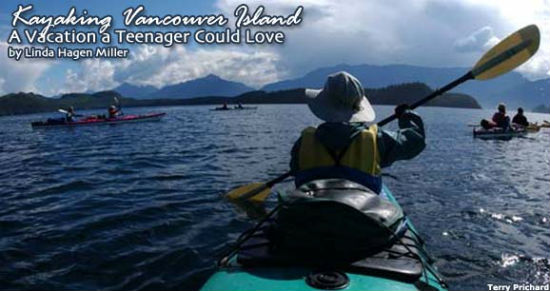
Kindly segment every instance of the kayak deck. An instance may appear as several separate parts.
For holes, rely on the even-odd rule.
[[[250,258],[251,249],[257,248],[262,242],[256,241],[242,247],[245,250],[230,257],[227,266],[222,267],[213,275],[209,279],[200,290],[203,291],[240,290],[320,290],[307,283],[311,278],[310,274],[320,271],[317,267],[309,267],[303,264],[288,265],[273,263],[263,264],[259,262],[255,263]],[[339,289],[351,291],[360,290],[364,291],[373,290],[398,290],[405,291],[419,290],[422,285],[428,285],[437,290],[447,290],[439,282],[435,276],[423,266],[418,259],[414,261],[410,258],[405,258],[398,255],[396,260],[377,258],[377,254],[359,261],[365,263],[355,266],[356,264],[331,270],[345,274],[349,281],[346,287]],[[407,245],[411,244],[418,250],[417,255],[427,264],[428,258],[424,256],[425,251],[420,241],[406,241]],[[380,195],[398,206],[398,204],[389,189],[384,185]],[[408,228],[411,232],[416,233],[411,223],[407,220]],[[389,257],[396,256],[395,252],[388,252]]]
[[[482,129],[478,129],[474,128],[473,133],[474,138],[487,139],[497,139],[517,137],[521,137],[525,136],[530,132],[536,132],[525,129],[521,130],[503,130],[499,128],[497,129],[488,129],[490,130]]]
[[[312,270],[304,268],[262,268],[225,270],[215,273],[200,290],[203,291],[237,290],[271,290],[275,291],[302,290],[320,290],[309,285],[305,279]],[[338,290],[357,291],[378,291],[382,290],[403,291],[418,291],[419,289],[416,285],[384,278],[347,273],[346,274],[349,280],[348,286]],[[430,282],[430,286],[438,286],[437,281],[432,277],[428,277]],[[434,290],[447,290],[442,287],[434,287]]]
[[[157,121],[167,114],[165,113],[147,113],[149,114],[137,115],[125,115],[120,117],[112,118],[93,118],[93,117],[80,120],[72,122],[33,122],[31,127],[58,127],[91,125],[110,124],[128,123],[133,122],[153,121]]]

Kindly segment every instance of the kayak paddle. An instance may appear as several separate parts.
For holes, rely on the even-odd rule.
[[[412,109],[424,104],[438,96],[471,79],[482,80],[486,80],[494,78],[510,71],[522,64],[535,54],[539,47],[540,41],[540,33],[537,25],[530,25],[521,29],[510,35],[499,43],[486,53],[483,56],[474,66],[471,70],[464,75],[409,106]],[[394,114],[379,122],[377,126],[382,126],[396,119],[398,117]]]
[[[494,78],[510,71],[522,64],[535,54],[539,47],[540,41],[540,33],[537,25],[530,25],[521,29],[510,35],[484,54],[471,70],[464,75],[409,106],[410,109],[414,109],[424,104],[442,94],[467,81],[472,79],[481,80],[486,80]],[[289,177],[292,173],[288,172],[266,183],[253,183],[242,186],[235,189],[226,194],[227,199],[240,201],[247,200],[251,200],[255,202],[263,202],[268,196],[271,191],[271,187]],[[384,126],[398,117],[394,114],[376,123],[379,127]]]
[[[69,112],[63,109],[58,109],[58,112],[65,114],[66,114],[68,113]],[[83,117],[83,115],[77,114],[73,114],[73,117]]]
[[[263,202],[271,192],[271,187],[287,178],[291,176],[291,172],[288,172],[268,182],[264,183],[259,182],[247,184],[248,185],[241,186],[227,193],[225,197],[230,200],[234,200],[241,201],[249,200],[253,202]]]
[[[114,100],[118,110],[119,113],[120,111],[120,115],[124,115],[123,110],[122,112],[122,107],[121,103],[117,97],[116,96],[112,98],[114,99]]]

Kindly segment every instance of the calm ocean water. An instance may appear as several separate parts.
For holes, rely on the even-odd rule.
[[[164,120],[157,122],[85,127],[32,130],[29,122],[50,117],[55,113],[0,118],[0,280],[0,290],[100,289],[105,290],[196,290],[213,271],[215,259],[252,221],[219,198],[220,194],[233,187],[253,181],[265,181],[287,170],[290,148],[303,127],[320,123],[304,105],[264,105],[255,110],[223,112],[210,111],[208,107],[129,108],[128,113],[162,111],[168,114]],[[550,130],[507,141],[485,141],[473,139],[468,124],[490,115],[491,111],[432,108],[422,108],[418,111],[425,117],[428,147],[414,160],[395,163],[384,171],[398,178],[384,179],[427,242],[429,251],[437,258],[437,265],[454,290],[483,290],[487,283],[550,283]],[[393,108],[381,106],[376,109],[380,118],[387,116]],[[532,120],[550,120],[550,115],[528,114]],[[290,182],[279,187],[290,187]]]

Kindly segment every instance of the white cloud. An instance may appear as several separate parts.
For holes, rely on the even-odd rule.
[[[459,66],[469,67],[480,57],[483,51],[491,47],[501,38],[526,25],[533,23],[537,24],[542,32],[541,50],[529,63],[521,67],[520,71],[531,77],[544,77],[549,69],[547,65],[550,59],[549,35],[550,31],[550,2],[546,0],[519,1],[513,0],[490,0],[486,1],[468,0],[418,0],[404,1],[396,0],[380,1],[368,0],[320,1],[306,0],[298,2],[290,0],[274,1],[255,0],[246,2],[252,10],[259,5],[264,5],[267,14],[290,14],[298,4],[304,6],[303,23],[297,28],[286,30],[287,38],[285,45],[273,49],[282,56],[281,65],[288,69],[292,75],[299,75],[319,67],[342,63],[357,64],[407,64],[438,67]],[[234,10],[242,1],[238,0],[218,0],[216,7],[229,16]]]
[[[136,50],[132,57],[118,65],[115,79],[120,82],[126,81],[131,83],[152,85],[158,87],[181,82],[200,77],[213,73],[225,79],[242,82],[252,86],[258,86],[279,79],[281,73],[276,69],[276,64],[279,60],[279,56],[267,51],[248,51],[245,47],[223,49],[219,48],[210,49],[204,48],[189,50],[182,46],[167,48],[156,46],[143,46]]]
[[[494,34],[493,30],[490,26],[485,26],[469,35],[466,37],[458,39],[455,43],[455,47],[457,51],[462,52],[483,52],[489,49],[500,41]]]
[[[5,42],[0,42],[0,95],[15,92],[19,92],[23,91],[26,92],[37,91],[35,84],[36,82],[51,65],[51,63],[47,61],[40,61],[24,59],[17,61],[7,57],[7,50],[10,45]],[[22,46],[17,46],[18,48],[22,48]]]
[[[541,32],[541,42],[538,53],[516,70],[520,72],[530,79],[548,78],[550,75],[550,0],[532,0],[526,1],[504,0],[487,0],[483,1],[469,0],[464,1],[469,5],[487,7],[492,7],[495,11],[497,21],[494,21],[500,29],[500,37],[503,38],[508,34],[520,28],[530,24],[536,24],[539,28]]]
[[[299,76],[317,68],[343,63],[354,64],[405,64],[440,67],[459,66],[469,67],[489,48],[501,38],[526,25],[534,23],[541,29],[542,37],[539,51],[535,57],[517,70],[532,79],[548,77],[550,65],[550,0],[517,1],[513,0],[418,0],[404,1],[348,0],[340,1],[318,0],[283,0],[277,1],[251,0],[246,2],[252,10],[259,5],[265,5],[265,13],[287,15],[294,11],[297,5],[304,6],[303,22],[297,27],[284,29],[286,40],[284,45],[192,47],[178,46],[167,48],[159,46],[132,46],[132,56],[126,60],[86,60],[78,63],[79,68],[66,71],[64,88],[56,89],[63,92],[76,91],[98,91],[112,88],[123,82],[160,87],[204,76],[213,73],[225,79],[242,82],[250,86],[257,87],[289,77]],[[0,92],[28,91],[36,89],[35,83],[51,65],[45,62],[13,62],[3,54],[0,58]],[[233,15],[234,9],[244,1],[238,0],[217,0],[215,7],[227,16]],[[5,52],[5,42],[0,47]]]
[[[550,58],[541,56],[548,53],[550,51],[545,47],[540,47],[537,55],[517,69],[520,72],[527,78],[532,80],[539,79],[546,77],[546,78],[550,77]]]
[[[279,60],[279,55],[264,51],[246,51],[244,47],[231,49],[216,48],[212,49],[199,48],[194,50],[189,50],[182,46],[177,46],[172,48],[144,45],[139,47],[134,47],[134,51],[128,59],[116,61],[98,60],[87,60],[82,62],[80,71],[76,72],[70,69],[66,73],[65,92],[99,91],[113,88],[124,82],[140,85],[151,85],[157,88],[205,76],[211,73],[219,76],[224,79],[242,82],[250,86],[257,87],[280,79],[283,72],[276,67]]]
[[[361,0],[327,1],[308,1],[301,3],[304,7],[304,21],[299,27],[287,31],[287,43],[277,51],[284,56],[283,63],[294,73],[301,74],[320,66],[327,66],[342,63],[359,64],[363,63],[378,64],[404,63],[431,66],[445,66],[461,64],[461,60],[449,60],[448,55],[453,52],[452,45],[459,35],[457,31],[463,30],[460,25],[467,22],[470,31],[477,26],[462,12],[469,9],[459,4],[425,1],[367,1]],[[291,0],[266,3],[266,13],[289,14],[297,4]],[[229,14],[238,4],[239,0],[220,0],[217,5],[223,12]],[[440,13],[452,6],[452,12],[460,14],[450,23],[448,17],[442,17]],[[248,4],[253,9],[264,1],[258,0]],[[483,15],[483,10],[476,14]],[[480,24],[485,21],[476,21]],[[307,51],[307,55],[302,52]]]
[[[116,83],[113,79],[115,71],[115,64],[110,61],[101,60],[99,59],[89,59],[82,61],[79,71],[73,71],[72,69],[68,69],[66,73],[65,84],[63,90],[57,93],[82,92],[99,91],[116,86]]]

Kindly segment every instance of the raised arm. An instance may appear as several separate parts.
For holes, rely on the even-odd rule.
[[[380,130],[378,134],[378,143],[381,162],[381,167],[388,167],[394,162],[400,160],[407,160],[413,158],[423,151],[425,147],[425,135],[423,122],[420,116],[411,110],[405,109],[404,108],[398,121],[400,130],[392,131]]]

